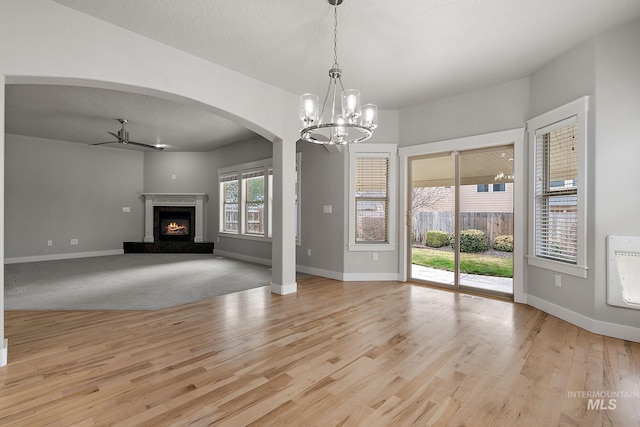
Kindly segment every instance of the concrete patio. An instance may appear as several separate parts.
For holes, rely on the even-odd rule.
[[[488,276],[468,274],[462,273],[460,279],[460,285],[468,287],[475,288],[479,290],[486,290],[503,293],[513,294],[513,280],[510,278]],[[454,285],[454,272],[446,271],[413,264],[411,271],[411,278],[426,281]]]

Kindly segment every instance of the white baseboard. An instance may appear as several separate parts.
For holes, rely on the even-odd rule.
[[[593,333],[635,342],[640,342],[640,328],[617,324],[593,319],[529,294],[526,297],[527,304],[575,325]]]
[[[0,367],[5,366],[8,362],[8,341],[9,340],[5,339],[4,340],[1,344],[0,342]]]
[[[301,265],[296,265],[296,271],[307,274],[342,281],[398,281],[398,273],[344,273],[307,266]],[[214,255],[270,266],[272,265],[271,260],[230,252],[214,249]]]
[[[317,268],[308,266],[301,265],[297,265],[296,268],[297,271],[303,273],[315,276],[324,277],[336,280],[343,281],[343,274],[338,272],[327,270]]]
[[[398,281],[398,273],[344,273],[342,281]]]
[[[316,276],[328,278],[341,281],[398,281],[399,276],[398,273],[344,273],[307,266],[301,265],[297,265],[296,270],[300,272]]]
[[[269,266],[273,265],[271,259],[267,259],[240,254],[214,249],[214,255],[217,256],[225,257],[239,260]]]
[[[293,283],[283,285],[271,283],[271,292],[281,295],[285,295],[298,292],[297,291],[297,282],[293,282]]]
[[[80,258],[104,256],[120,255],[124,254],[124,249],[117,249],[115,250],[95,251],[85,252],[65,253],[34,256],[23,257],[5,258],[4,263],[7,264],[23,263],[45,261]]]

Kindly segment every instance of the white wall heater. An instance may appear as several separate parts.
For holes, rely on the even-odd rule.
[[[619,236],[609,235],[607,239],[607,303],[610,305],[640,310],[640,236]]]

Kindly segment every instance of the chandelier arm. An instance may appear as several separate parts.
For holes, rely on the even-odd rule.
[[[336,109],[336,99],[338,87],[337,86],[336,80],[337,79],[333,78],[331,80],[333,84],[333,95],[331,113],[330,119],[330,123],[331,123],[335,124],[337,120]],[[333,135],[332,133],[331,140],[332,142],[333,140]]]
[[[339,75],[338,80],[339,81],[342,92],[346,91],[345,90],[341,79],[341,75],[340,77]]]
[[[301,131],[301,139],[302,139],[308,142],[319,144],[340,145],[344,145],[352,143],[358,143],[366,141],[371,137],[373,132],[369,129],[357,124],[352,124],[346,123],[340,127],[358,130],[357,131],[362,135],[360,137],[349,139],[344,139],[342,142],[338,141],[336,142],[331,136],[326,139],[319,138],[315,131],[319,131],[326,130],[331,131],[336,125],[330,123],[326,124],[311,125]]]
[[[332,83],[332,79],[330,79],[324,99],[322,106],[321,114],[319,118],[318,124],[322,124],[325,112],[325,109]]]

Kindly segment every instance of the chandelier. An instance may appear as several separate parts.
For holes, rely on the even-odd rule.
[[[341,145],[362,142],[370,138],[378,123],[377,108],[375,104],[366,104],[361,106],[360,91],[353,89],[345,90],[341,79],[342,71],[338,65],[337,54],[337,6],[341,4],[343,0],[328,0],[328,3],[334,6],[334,63],[329,72],[329,85],[323,102],[320,107],[318,96],[310,93],[304,94],[300,97],[300,112],[301,128],[300,135],[302,140],[313,143],[332,145]]]

